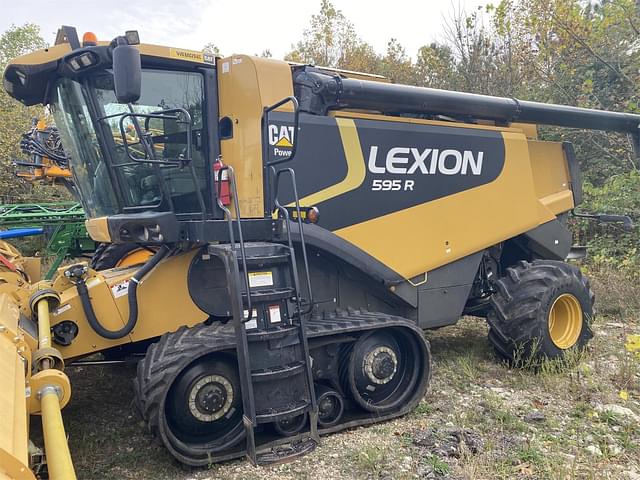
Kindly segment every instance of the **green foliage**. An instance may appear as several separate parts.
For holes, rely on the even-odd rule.
[[[310,27],[304,31],[303,38],[287,56],[289,60],[326,66],[343,68],[349,57],[362,46],[362,41],[357,37],[352,23],[348,21],[341,11],[334,8],[329,0],[322,0],[319,14],[311,16]],[[364,54],[364,50],[359,53]]]
[[[205,44],[203,48],[202,47],[202,52],[206,54],[209,54],[217,56],[221,56],[221,54],[219,48],[212,42],[208,42],[210,43]]]
[[[451,473],[451,467],[447,463],[442,460],[436,455],[430,455],[425,458],[426,462],[433,470],[437,475],[447,475]]]
[[[41,201],[48,200],[55,201],[51,195],[67,196],[63,190],[41,187],[33,187],[29,184],[15,177],[11,160],[15,157],[20,157],[19,143],[22,133],[29,129],[32,117],[42,117],[44,113],[42,107],[25,107],[10,97],[4,90],[0,89],[0,153],[0,203],[4,203],[24,201]],[[13,25],[0,36],[0,72],[3,72],[7,64],[16,57],[37,49],[45,48],[46,44],[40,35],[40,28],[33,24],[26,24],[22,26]]]
[[[622,268],[636,275],[640,274],[640,207],[640,171],[633,170],[623,174],[616,175],[608,179],[600,186],[596,186],[586,181],[584,185],[585,201],[580,207],[581,210],[593,212],[630,215],[635,222],[633,230],[629,232],[623,230],[619,224],[602,224],[587,220],[574,221],[575,240],[579,243],[589,247],[589,256],[592,262],[598,265],[607,265]]]

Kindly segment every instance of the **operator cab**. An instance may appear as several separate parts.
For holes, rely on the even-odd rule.
[[[34,54],[19,58],[7,67],[4,76],[5,87],[10,94],[27,105],[41,103],[49,106],[70,159],[74,179],[88,219],[88,227],[94,239],[115,242],[159,243],[192,240],[193,235],[180,226],[183,222],[221,219],[223,214],[216,204],[213,182],[213,166],[218,155],[215,59],[201,53],[139,44],[137,32],[131,32],[108,43],[89,40],[80,45],[74,29],[64,26],[58,40],[65,42],[37,54],[46,61],[35,65],[22,60],[33,61]],[[101,238],[107,229],[109,238]]]

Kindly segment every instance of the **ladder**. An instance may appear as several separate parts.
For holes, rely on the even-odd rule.
[[[222,203],[221,186],[222,182],[218,182],[217,201],[227,220],[230,243],[209,245],[208,253],[221,259],[227,276],[226,288],[231,304],[243,405],[243,421],[246,437],[246,455],[254,465],[282,462],[309,453],[319,442],[317,423],[318,411],[305,326],[305,316],[313,306],[306,250],[302,244],[308,296],[305,302],[300,286],[295,251],[287,221],[287,244],[260,242],[244,242],[236,183],[233,168],[225,164],[219,171],[221,179],[223,169],[227,171],[233,208],[236,212],[234,218],[229,208]],[[263,430],[274,429],[280,438],[268,443],[271,448],[261,451],[257,439],[257,432],[264,425]],[[275,208],[288,218],[288,212],[275,198]],[[295,189],[295,173],[287,170]],[[298,214],[300,232],[303,236],[301,219]],[[276,180],[284,173],[276,173]]]

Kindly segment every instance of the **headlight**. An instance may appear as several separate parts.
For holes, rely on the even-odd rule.
[[[67,59],[67,63],[71,69],[75,72],[77,72],[83,69],[90,67],[94,65],[98,62],[98,58],[94,53],[90,52],[84,52],[79,55]]]

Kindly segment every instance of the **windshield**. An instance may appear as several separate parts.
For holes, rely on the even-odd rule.
[[[69,155],[74,178],[89,218],[143,210],[174,211],[178,213],[201,213],[197,190],[206,190],[205,158],[202,133],[204,95],[203,78],[199,73],[149,70],[143,70],[141,96],[138,102],[132,105],[118,103],[114,95],[112,74],[108,71],[80,82],[65,78],[56,83],[52,98],[52,111],[66,150]],[[191,117],[191,127],[170,117],[149,119],[148,130],[153,140],[152,156],[158,163],[144,163],[145,151],[140,144],[134,125],[135,120],[144,128],[145,118],[121,115],[129,113],[142,114],[158,113],[175,109],[184,109]],[[190,168],[181,163],[168,161],[184,159],[189,152],[196,172],[195,180]],[[188,143],[187,132],[192,132]]]

